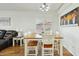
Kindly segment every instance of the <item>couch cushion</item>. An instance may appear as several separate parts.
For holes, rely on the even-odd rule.
[[[4,39],[9,40],[7,39],[12,39],[12,35],[6,35],[5,34]]]
[[[0,30],[0,39],[4,39],[3,38],[6,32],[6,30]]]
[[[2,45],[9,40],[0,39],[0,45]]]
[[[14,30],[9,30],[5,33],[8,33],[12,35],[14,37],[16,37],[18,34],[18,32]]]

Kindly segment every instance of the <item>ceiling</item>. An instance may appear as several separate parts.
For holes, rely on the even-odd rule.
[[[34,11],[32,10],[36,11],[40,11],[40,5],[41,7],[42,3],[0,3],[0,10],[25,10],[28,11],[26,10]],[[59,9],[63,4],[61,3],[46,3],[49,5],[50,9],[48,10],[52,11],[55,11]]]

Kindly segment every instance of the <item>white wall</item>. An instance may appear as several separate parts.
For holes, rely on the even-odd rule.
[[[25,31],[28,31],[28,30],[34,30],[35,27],[35,21],[34,22],[35,18],[34,18],[34,15],[33,15],[34,13],[33,14],[32,13],[28,13],[28,12],[27,13],[22,11],[0,11],[0,18],[2,16],[4,17],[5,16],[11,17],[11,26],[8,26],[8,27],[7,26],[0,26],[0,29],[21,29]],[[32,15],[31,14],[32,14]],[[36,16],[36,15],[35,16]]]
[[[63,5],[58,11],[59,16],[64,16],[62,15],[66,14],[72,10],[78,7],[79,7],[79,3],[64,3]]]
[[[65,47],[66,48],[74,55],[76,56],[79,55],[79,28],[77,27],[69,27],[65,26],[67,27],[61,27],[61,31],[62,35],[64,38],[62,42]]]
[[[0,10],[0,17],[4,16],[3,17],[5,16],[6,18],[6,16],[11,17],[11,26],[0,26],[0,29],[19,29],[27,32],[28,31],[35,31],[36,22],[38,22],[42,21],[46,19],[51,19],[53,23],[53,29],[52,29],[54,33],[56,29],[58,29],[57,25],[58,27],[57,18],[57,13],[51,12],[50,12],[46,15],[43,14],[43,13],[36,11],[21,11],[11,10],[13,11],[9,10]]]
[[[63,27],[65,26],[60,26],[60,30],[62,35],[64,39],[62,41],[63,44],[66,49],[68,49],[68,51],[69,51],[74,55],[79,55],[79,46],[78,48],[79,44],[79,27],[69,27],[67,26]],[[79,4],[64,4],[61,8],[58,13],[59,15],[59,20],[61,16],[69,12],[79,6]]]

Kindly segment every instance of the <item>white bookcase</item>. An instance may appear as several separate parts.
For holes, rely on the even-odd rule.
[[[40,24],[36,24],[36,31],[38,34],[42,34],[43,32],[43,23],[38,23]]]
[[[45,22],[43,26],[44,30],[44,35],[52,35],[52,22]]]
[[[36,25],[36,32],[39,34],[48,35],[52,35],[52,22],[50,21],[45,20],[44,22],[37,24]]]

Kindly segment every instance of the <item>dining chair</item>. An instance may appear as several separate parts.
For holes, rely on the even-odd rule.
[[[38,41],[37,40],[33,40],[27,39],[27,55],[30,56],[37,56],[38,54]]]
[[[54,54],[54,42],[53,35],[43,35],[42,44],[42,56],[53,56]]]

